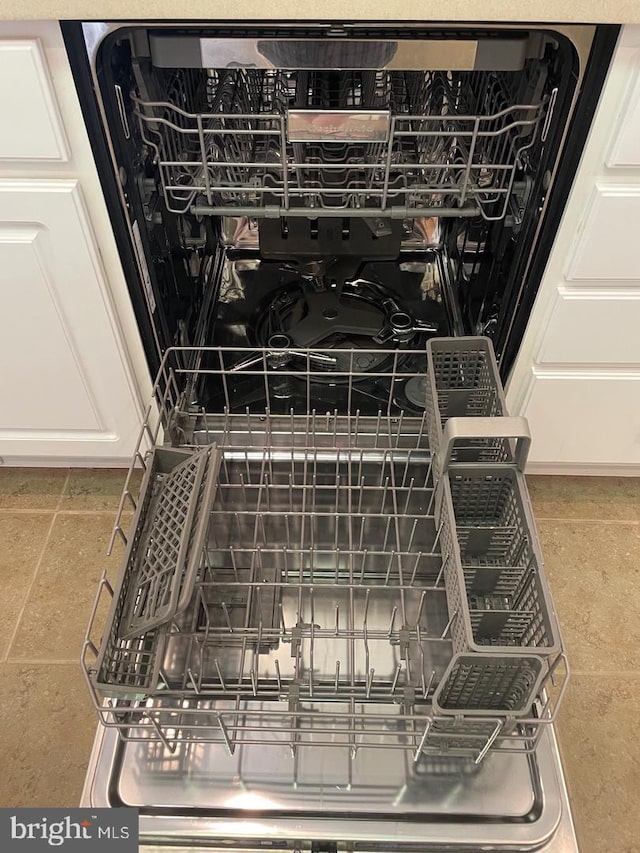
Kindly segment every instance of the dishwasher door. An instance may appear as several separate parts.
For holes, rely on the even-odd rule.
[[[120,743],[116,731],[99,727],[81,801],[83,808],[129,806],[140,809],[140,845],[146,850],[174,849],[311,850],[356,850],[493,851],[534,850],[546,853],[577,853],[578,849],[554,730],[550,725],[541,739],[535,756],[491,754],[472,774],[447,759],[434,760],[411,780],[400,780],[392,762],[381,761],[375,752],[358,763],[362,772],[349,789],[335,782],[341,771],[329,757],[319,755],[315,784],[294,788],[287,767],[290,758],[283,753],[279,761],[269,752],[270,766],[243,767],[242,755],[231,758],[217,745],[204,744],[172,753],[161,744]]]

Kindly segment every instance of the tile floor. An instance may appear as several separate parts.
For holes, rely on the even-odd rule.
[[[88,613],[102,570],[117,571],[117,559],[107,559],[105,552],[124,474],[120,471],[8,469],[0,472],[0,805],[73,805],[79,798],[96,723],[77,664]],[[636,853],[640,848],[637,814],[640,803],[640,619],[640,480],[624,479],[530,477],[530,487],[548,570],[574,673],[558,728],[582,853]]]

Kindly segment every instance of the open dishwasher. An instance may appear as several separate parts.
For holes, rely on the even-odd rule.
[[[121,24],[114,22],[64,25],[70,55],[155,385],[115,527],[127,548],[117,584],[102,580],[82,660],[100,724],[83,797],[84,805],[139,807],[141,842],[148,847],[313,851],[576,851],[575,839],[553,727],[569,675],[523,476],[529,441],[526,423],[508,414],[494,349],[505,377],[516,354],[581,145],[616,34],[602,27],[533,28],[386,24]],[[142,487],[134,489],[136,467],[143,470]]]

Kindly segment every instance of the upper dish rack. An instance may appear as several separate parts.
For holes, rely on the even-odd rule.
[[[507,212],[515,179],[537,137],[547,104],[535,67],[533,72],[354,71],[337,73],[248,69],[156,71],[164,100],[146,100],[132,94],[133,109],[143,140],[152,150],[167,208],[174,213],[239,214],[259,217],[348,215],[361,217],[480,216],[487,220],[501,220]]]

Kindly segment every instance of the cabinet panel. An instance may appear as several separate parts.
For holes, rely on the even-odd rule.
[[[533,438],[530,459],[534,463],[581,465],[587,470],[593,465],[623,466],[640,463],[640,373],[613,373],[555,374],[536,371],[523,414],[528,417]]]
[[[640,290],[636,291],[611,293],[605,290],[576,292],[570,288],[559,288],[536,359],[537,363],[605,365],[622,364],[640,364]]]
[[[67,334],[67,322],[55,292],[56,280],[51,255],[46,246],[46,232],[41,225],[19,228],[3,223],[0,227],[0,312],[4,318],[2,347],[7,360],[0,374],[0,398],[5,401],[0,416],[0,436],[7,430],[19,431],[27,427],[29,432],[47,431],[98,430],[102,428],[73,346]]]
[[[36,182],[0,181],[0,312],[4,320],[0,350],[3,366],[0,376],[0,454],[8,460],[44,457],[75,460],[124,459],[130,454],[140,420],[138,406],[128,378],[115,329],[105,299],[100,265],[76,181]]]
[[[63,128],[50,82],[49,74],[39,41],[31,40],[0,40],[0,118],[0,160],[46,160],[63,161],[69,159]]]
[[[611,167],[640,167],[640,49],[628,49],[621,52],[620,60],[633,69],[633,75],[616,124],[606,164]]]
[[[572,258],[567,277],[571,279],[592,280],[640,280],[640,256],[638,252],[638,223],[640,219],[640,185],[597,185],[590,200],[583,227],[578,236],[577,246]]]

